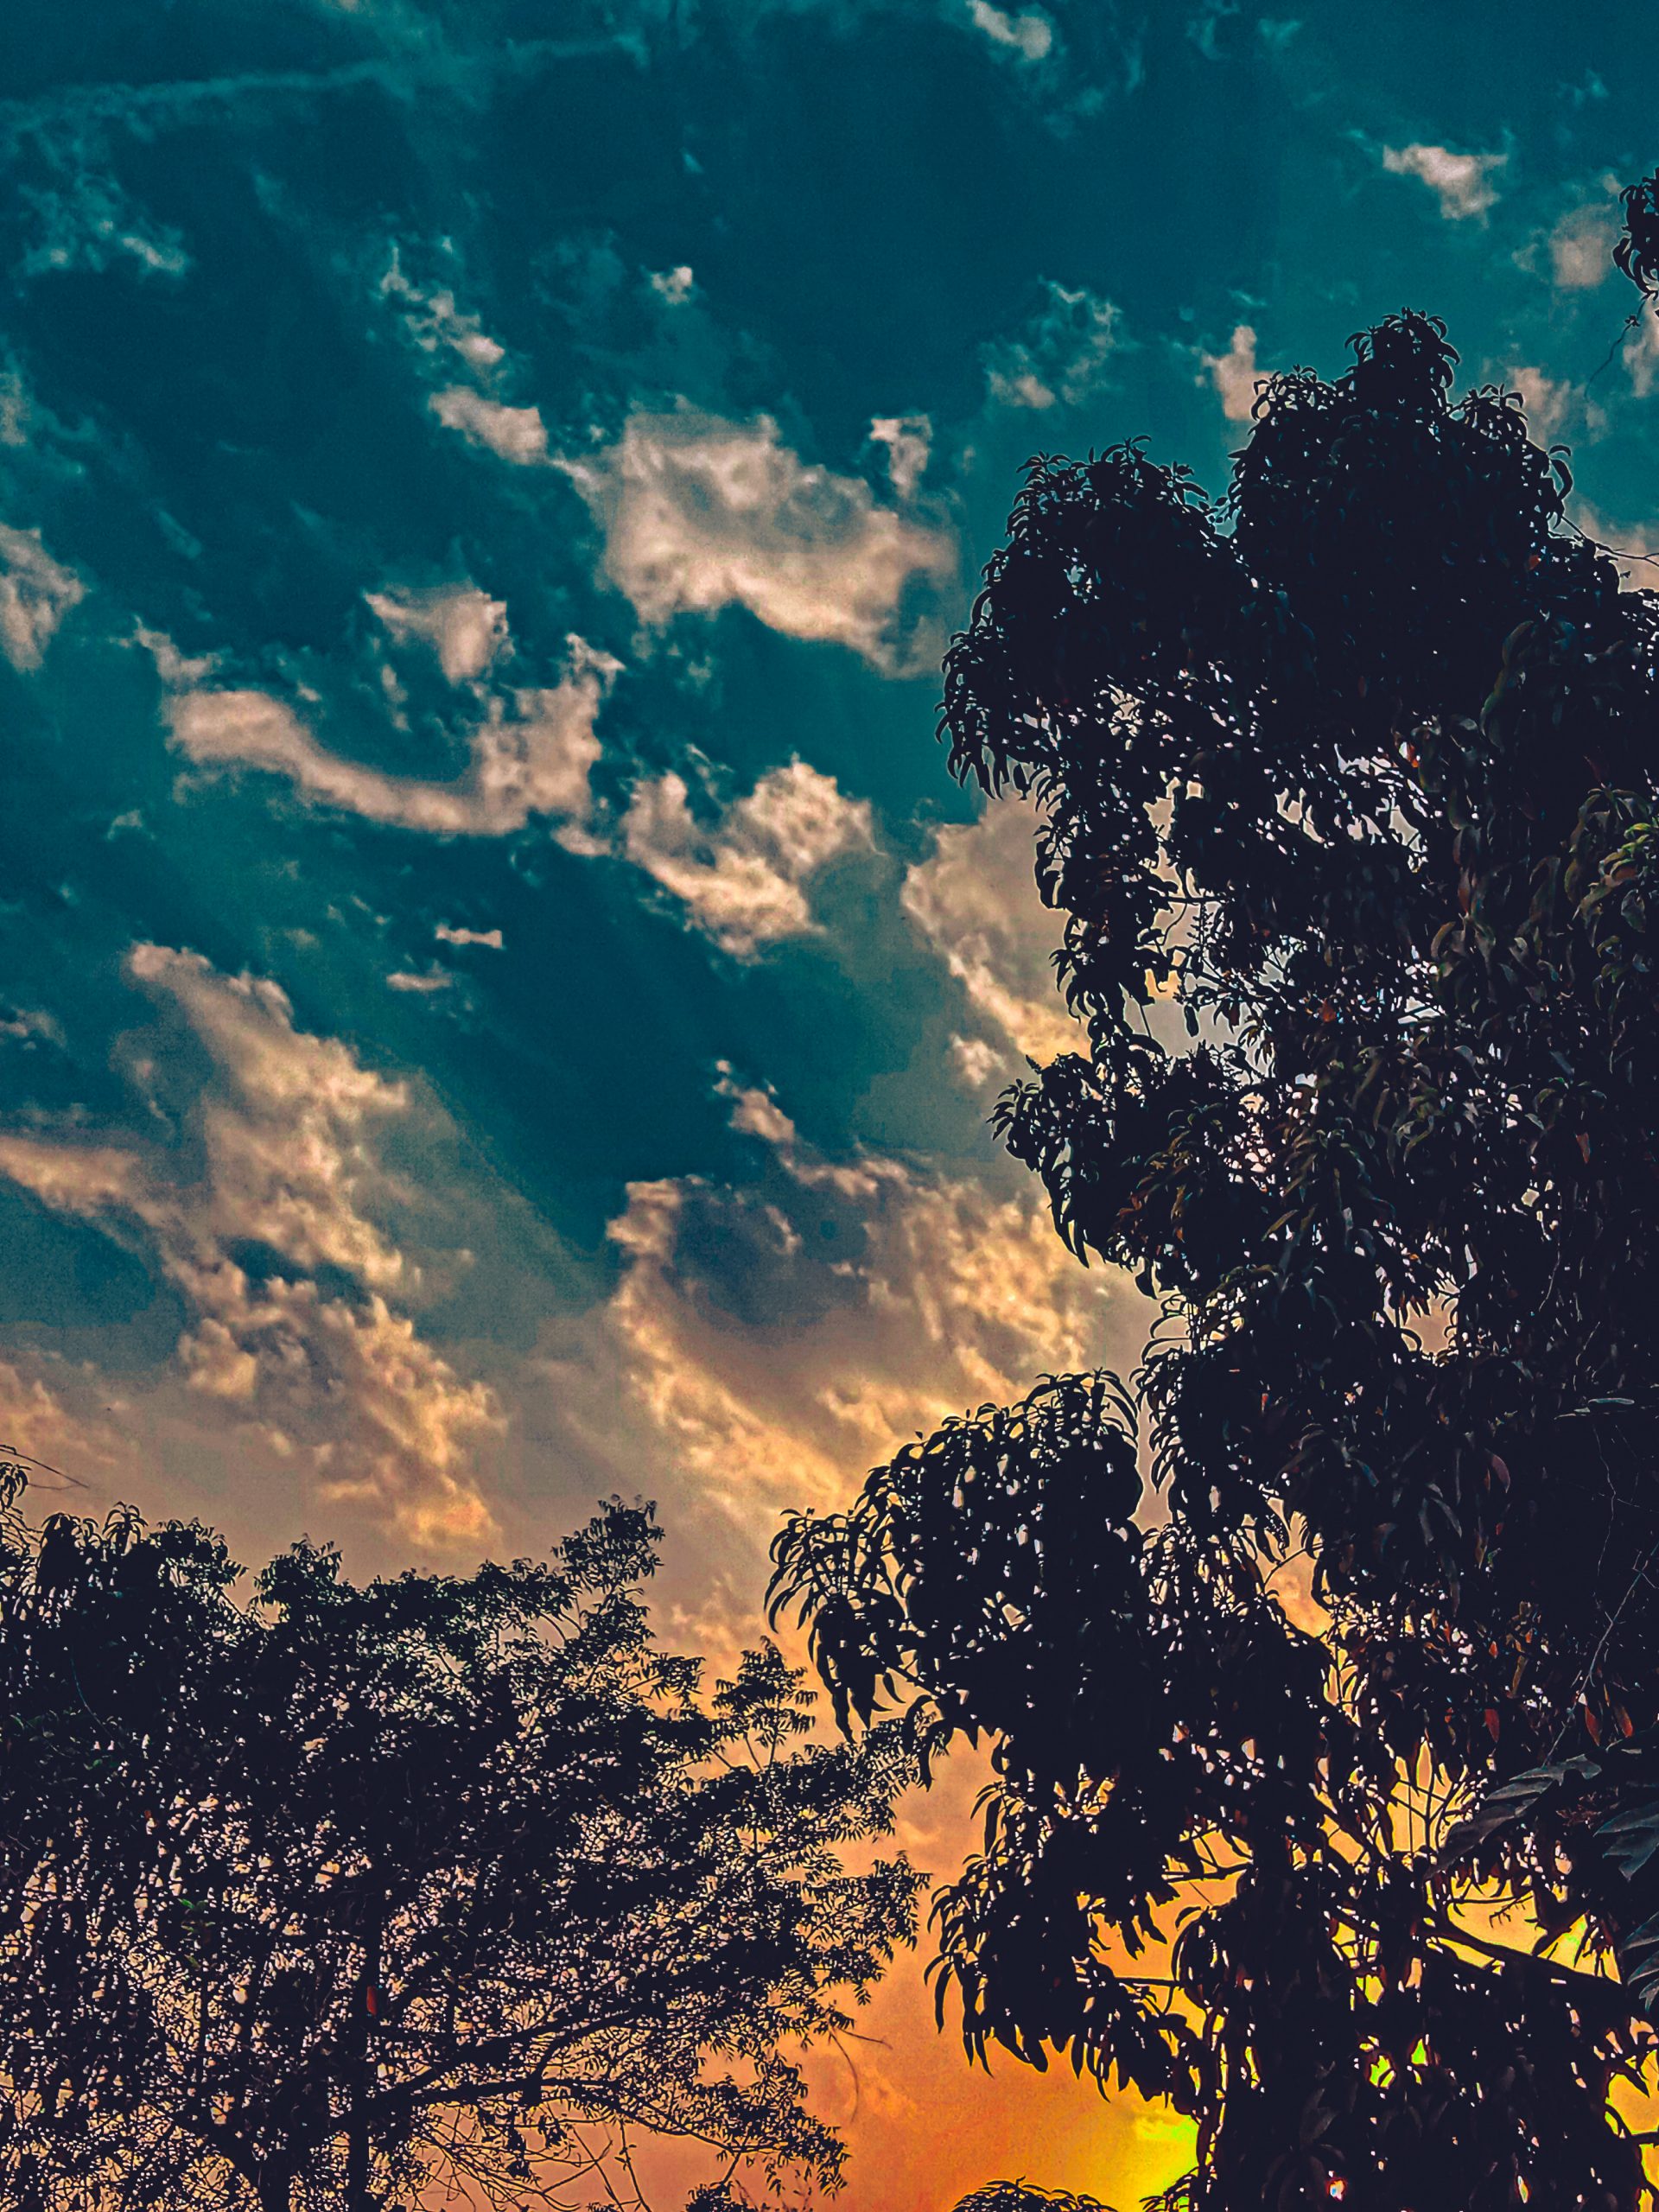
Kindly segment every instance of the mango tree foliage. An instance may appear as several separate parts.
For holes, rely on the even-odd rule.
[[[1163,1308],[1136,1375],[1052,1376],[1014,1408],[984,1408],[900,1451],[843,1516],[793,1518],[779,1541],[775,1603],[798,1611],[842,1719],[856,1731],[897,1702],[925,1758],[961,1736],[989,1739],[996,1771],[982,1848],[936,1903],[941,2010],[959,2005],[968,2048],[1121,2079],[1198,2120],[1199,2163],[1176,2193],[1195,2212],[1344,2203],[1345,2212],[1635,2207],[1647,2199],[1640,2149],[1609,2100],[1654,2047],[1642,2005],[1659,1977],[1659,601],[1566,520],[1567,462],[1533,444],[1516,394],[1452,391],[1456,357],[1439,321],[1409,312],[1359,335],[1346,373],[1268,379],[1222,500],[1131,443],[1084,461],[1034,460],[966,630],[946,658],[943,728],[959,776],[1036,802],[1038,884],[1065,924],[1058,978],[1090,1048],[1033,1071],[1000,1103],[998,1123],[1078,1258],[1125,1268]],[[1298,1547],[1313,1562],[1305,1603],[1283,1601]]]
[[[654,1646],[640,1594],[658,1539],[649,1510],[613,1504],[551,1554],[457,1577],[412,1573],[355,1588],[332,1552],[302,1544],[272,1561],[242,1602],[223,1541],[198,1524],[23,1519],[11,1470],[0,1530],[0,2198],[16,2212],[143,2205],[391,2212],[444,2177],[493,2203],[625,2202],[630,2139],[669,2134],[707,2145],[714,2176],[700,2202],[730,2203],[725,2187],[836,2178],[842,2147],[804,2105],[800,2047],[842,2028],[911,1926],[916,1878],[899,1858],[847,1872],[842,1850],[887,1833],[903,1766],[889,1732],[852,1745],[805,1742],[811,1698],[768,1646],[705,1694],[698,1664]]]

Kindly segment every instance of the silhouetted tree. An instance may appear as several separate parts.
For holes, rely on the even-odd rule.
[[[15,2212],[104,2207],[389,2208],[447,2169],[498,2204],[606,2193],[598,2168],[608,2152],[627,2188],[631,2132],[693,2138],[718,2157],[717,2202],[734,2175],[836,2177],[841,2145],[807,2111],[790,2046],[836,2031],[912,1925],[915,1878],[900,1858],[846,1872],[840,1847],[886,1832],[902,1765],[891,1739],[803,1745],[810,1697],[769,1646],[703,1697],[697,1663],[654,1649],[639,1592],[658,1539],[649,1511],[613,1505],[541,1565],[486,1566],[467,1579],[412,1573],[353,1588],[331,1552],[302,1545],[276,1559],[242,1605],[223,1541],[198,1524],[22,1519],[10,1469],[0,1521],[0,2199]]]
[[[961,1733],[994,1746],[985,1847],[935,1903],[945,1988],[960,1998],[968,2049],[1117,2075],[1197,2120],[1199,2164],[1177,2193],[1198,2212],[1630,2208],[1644,2200],[1640,2146],[1609,2102],[1655,2046],[1641,2008],[1659,1967],[1659,603],[1564,520],[1565,461],[1531,443],[1518,397],[1490,387],[1452,398],[1455,356],[1438,321],[1406,313],[1357,338],[1347,373],[1272,378],[1220,505],[1133,443],[1084,461],[1035,460],[967,630],[947,655],[943,722],[957,774],[1038,801],[1037,880],[1065,924],[1059,976],[1091,1048],[1032,1073],[998,1108],[1006,1142],[1041,1179],[1067,1243],[1131,1271],[1163,1309],[1138,1374],[1049,1378],[1021,1405],[952,1422],[875,1472],[849,1515],[793,1520],[779,1541],[775,1602],[798,1608],[844,1723],[898,1700],[925,1756]],[[1624,254],[1638,277],[1659,265],[1659,232]],[[1290,1602],[1287,1574],[1305,1551],[1312,1587]]]
[[[1036,2189],[1022,2182],[997,2182],[976,2191],[960,2202],[955,2212],[1109,2212],[1096,2199]]]

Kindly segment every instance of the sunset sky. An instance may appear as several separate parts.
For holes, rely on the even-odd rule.
[[[724,1658],[758,1632],[766,1543],[785,1507],[832,1503],[915,1428],[1067,1367],[1133,1360],[1144,1311],[1128,1285],[1071,1262],[984,1120],[1022,1056],[1067,1049],[1021,807],[986,810],[951,785],[931,732],[941,644],[963,617],[1027,456],[1139,436],[1219,490],[1259,372],[1342,366],[1349,332],[1404,305],[1442,314],[1471,379],[1519,388],[1538,435],[1572,442],[1580,520],[1637,555],[1659,517],[1659,331],[1643,327],[1593,381],[1634,296],[1609,270],[1618,187],[1658,161],[1659,24],[1630,6],[1446,8],[900,0],[17,0],[0,16],[0,246],[12,294],[0,348],[0,729],[7,767],[0,988],[0,1436],[80,1484],[70,1502],[209,1518],[251,1559],[301,1534],[337,1540],[357,1573],[536,1550],[613,1491],[657,1497],[669,1533],[655,1615],[666,1640]],[[918,1957],[881,1994],[858,2069],[821,2067],[826,2110],[852,2116],[849,2212],[938,2212],[998,2173],[1129,2202],[1180,2170],[1185,2139],[1161,2116],[1004,2066],[988,2084],[933,2028]],[[959,1771],[909,1821],[916,1856],[944,1875],[966,1846],[974,1777]]]

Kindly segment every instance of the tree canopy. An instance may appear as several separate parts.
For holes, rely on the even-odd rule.
[[[467,1579],[410,1573],[355,1588],[332,1552],[302,1544],[273,1560],[242,1603],[223,1541],[198,1524],[23,1518],[16,1467],[0,1484],[0,2197],[16,2212],[92,2212],[105,2206],[393,2209],[446,2173],[497,2205],[626,2200],[631,2140],[666,2133],[708,2145],[714,2176],[697,2202],[728,2204],[727,2183],[837,2177],[842,2149],[805,2107],[798,2046],[840,2030],[912,1925],[916,1878],[900,1858],[846,1871],[842,1847],[886,1834],[904,1766],[890,1730],[860,1745],[804,1743],[811,1698],[769,1645],[705,1694],[698,1663],[654,1647],[640,1594],[658,1540],[649,1510],[613,1504],[541,1562],[485,1567]]]
[[[1039,1176],[1071,1249],[1129,1270],[1162,1309],[1136,1375],[1051,1376],[1013,1408],[985,1408],[899,1451],[844,1516],[794,1517],[779,1540],[775,1604],[798,1611],[844,1722],[899,1703],[925,1757],[961,1734],[994,1747],[984,1847],[936,1901],[941,2016],[953,1991],[969,2048],[1122,2078],[1198,2120],[1199,2162],[1178,2194],[1196,2212],[1344,2203],[1347,2212],[1635,2207],[1645,2198],[1641,2150],[1611,2097],[1655,2048],[1641,2004],[1659,1981],[1659,601],[1566,519],[1567,460],[1532,442],[1518,395],[1487,386],[1454,397],[1456,356],[1439,321],[1411,311],[1359,334],[1345,373],[1268,378],[1222,499],[1132,442],[1084,460],[1035,459],[945,674],[942,728],[958,776],[1036,801],[1038,883],[1065,923],[1058,978],[1090,1047],[1032,1072],[998,1107],[1007,1147]],[[1632,195],[1624,264],[1641,283],[1656,268],[1651,183]],[[1312,1563],[1303,1602],[1285,1596],[1297,1556]]]

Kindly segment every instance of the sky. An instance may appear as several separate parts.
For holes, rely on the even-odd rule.
[[[939,656],[1000,534],[1025,458],[1138,437],[1219,493],[1261,375],[1302,364],[1336,373],[1350,332],[1408,305],[1445,316],[1466,379],[1520,391],[1537,437],[1572,444],[1577,520],[1637,558],[1659,519],[1659,326],[1618,336],[1634,296],[1609,268],[1619,186],[1652,168],[1659,26],[1628,6],[1516,4],[1473,27],[1434,4],[975,0],[102,0],[95,10],[15,0],[0,18],[0,719],[7,827],[0,885],[0,1437],[60,1472],[70,1505],[207,1518],[253,1561],[305,1531],[365,1573],[536,1551],[613,1492],[657,1498],[668,1534],[654,1612],[664,1640],[724,1658],[760,1632],[766,1545],[784,1510],[843,1501],[871,1464],[947,1413],[1021,1394],[1042,1371],[1134,1361],[1146,1313],[1128,1284],[1070,1260],[985,1123],[1001,1086],[1077,1040],[1051,988],[1054,927],[1032,889],[1029,810],[958,791],[933,735]],[[988,2082],[934,2034],[918,1956],[880,1993],[857,2069],[821,2075],[854,2147],[846,2212],[938,2212],[999,2172],[1128,2201],[1181,2170],[1185,2139],[1164,2116],[1005,2066]],[[965,1773],[906,1815],[919,1861],[946,1877],[971,1840]]]

